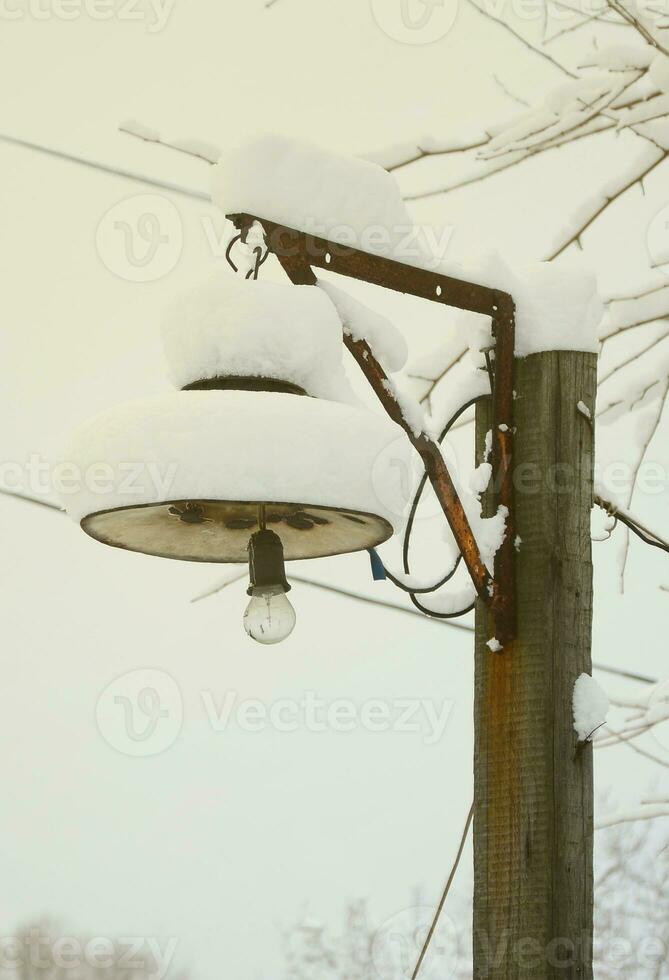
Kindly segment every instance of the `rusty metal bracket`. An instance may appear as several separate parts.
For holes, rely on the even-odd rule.
[[[265,219],[243,214],[227,215],[244,237],[247,230],[257,221],[262,225],[269,250],[274,254],[293,283],[303,285],[316,285],[315,267],[455,308],[490,316],[494,341],[492,461],[493,483],[499,505],[506,508],[506,535],[495,557],[494,576],[490,575],[482,559],[473,533],[438,444],[425,434],[415,435],[404,418],[384,371],[367,343],[344,335],[346,344],[388,414],[403,430],[423,460],[427,474],[462,555],[479,597],[490,607],[497,639],[504,648],[515,636],[514,523],[512,467],[513,437],[513,396],[515,309],[513,299],[508,293],[379,256],[295,230]]]

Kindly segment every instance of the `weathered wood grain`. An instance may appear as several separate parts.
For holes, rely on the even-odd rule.
[[[592,500],[593,434],[591,425],[575,407],[580,400],[594,412],[596,355],[573,352],[547,352],[526,357],[516,363],[514,488],[517,533],[521,539],[515,561],[518,604],[518,639],[501,653],[492,653],[486,645],[491,636],[486,608],[479,602],[476,637],[474,874],[475,878],[474,942],[474,977],[489,980],[516,978],[592,978],[592,844],[593,814],[592,747],[578,745],[573,726],[571,698],[574,682],[583,671],[591,672],[592,579],[590,521]],[[477,411],[477,448],[480,455],[490,422],[490,407],[484,403]],[[485,506],[492,512],[494,494],[490,492]]]

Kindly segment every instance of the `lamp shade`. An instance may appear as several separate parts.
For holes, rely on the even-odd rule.
[[[259,506],[265,505],[266,524],[280,536],[286,560],[325,556],[361,550],[384,542],[393,532],[394,515],[380,501],[375,488],[394,476],[387,447],[398,439],[398,427],[381,416],[353,406],[286,393],[234,390],[186,391],[125,404],[87,422],[76,432],[66,456],[79,476],[78,485],[63,497],[68,512],[90,536],[116,547],[164,557],[203,562],[247,562],[249,537],[259,526]]]
[[[400,429],[385,416],[365,410],[354,400],[343,370],[342,324],[334,304],[321,289],[251,282],[225,275],[183,295],[166,318],[163,336],[171,377],[184,390],[122,405],[87,422],[75,433],[65,456],[77,478],[63,495],[66,509],[89,535],[108,545],[162,557],[205,562],[247,562],[250,537],[265,527],[278,535],[286,560],[326,556],[369,548],[386,540],[393,532],[394,515],[375,492],[397,477],[388,447],[400,437]]]
[[[247,280],[225,272],[180,294],[166,312],[162,327],[163,346],[171,379],[177,388],[217,377],[252,377],[279,380],[296,386],[314,397],[350,402],[354,397],[344,373],[342,354],[342,322],[333,302],[321,288]]]

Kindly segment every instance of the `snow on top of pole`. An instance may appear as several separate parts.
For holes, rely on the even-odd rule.
[[[394,178],[379,165],[362,159],[337,154],[309,144],[277,135],[265,135],[256,138],[225,154],[213,170],[211,199],[227,213],[247,213],[322,238],[388,257],[397,257],[414,227]]]
[[[344,374],[343,361],[342,325],[335,307],[324,291],[311,287],[247,280],[224,271],[180,295],[167,310],[163,325],[163,342],[172,381],[179,388],[197,381],[228,375],[270,378],[291,382],[303,388],[312,395],[337,401],[352,402],[356,399]]]
[[[604,308],[598,293],[596,275],[580,262],[570,260],[557,263],[542,262],[510,270],[503,276],[506,291],[511,293],[516,303],[516,354],[524,356],[541,351],[558,350],[598,351],[597,329],[603,316]]]
[[[458,266],[460,277],[510,293],[516,304],[516,328],[515,351],[517,356],[524,357],[537,352],[556,350],[598,351],[598,328],[604,313],[604,307],[598,293],[596,276],[583,261],[571,258],[553,262],[540,262],[512,267],[497,253],[492,253],[483,260],[465,268]],[[455,276],[456,270],[443,264],[438,270]]]

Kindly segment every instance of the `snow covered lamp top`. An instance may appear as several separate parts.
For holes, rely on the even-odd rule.
[[[171,378],[177,387],[210,387],[213,379],[230,388],[278,387],[336,401],[352,401],[342,364],[342,324],[333,303],[323,291],[311,288],[240,279],[231,274],[222,274],[180,295],[168,311],[163,324],[163,342]]]
[[[346,402],[348,393],[342,367],[342,323],[328,294],[313,287],[281,286],[228,278],[199,287],[178,301],[166,320],[164,338],[172,378],[184,390],[122,405],[85,423],[74,435],[64,457],[83,478],[64,498],[67,511],[91,537],[114,547],[167,558],[207,562],[249,562],[251,600],[245,616],[246,632],[262,642],[276,642],[290,633],[296,617],[285,596],[289,588],[282,561],[347,553],[372,547],[388,539],[398,518],[376,492],[390,479],[394,455],[386,450],[398,439],[398,427],[387,418]]]

